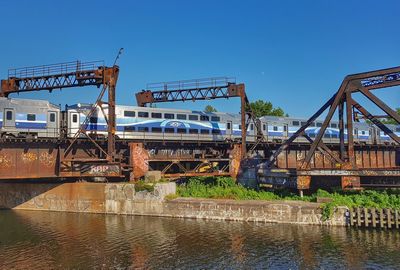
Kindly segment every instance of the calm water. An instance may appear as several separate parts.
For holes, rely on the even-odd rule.
[[[400,233],[396,231],[359,230],[347,228],[337,228],[232,222],[206,221],[163,218],[62,213],[21,211],[0,211],[0,269],[346,269],[400,269]]]

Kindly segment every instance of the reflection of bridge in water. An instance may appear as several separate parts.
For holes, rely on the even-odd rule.
[[[2,211],[0,221],[1,226],[0,237],[0,265],[7,265],[9,269],[38,268],[60,268],[64,269],[77,268],[150,268],[154,269],[173,268],[210,269],[217,265],[221,268],[251,268],[274,267],[287,269],[306,268],[347,268],[354,269],[367,268],[372,265],[378,268],[395,268],[400,262],[397,252],[400,248],[400,233],[396,231],[372,230],[364,230],[342,227],[329,227],[237,222],[230,222],[127,216],[78,214],[68,213],[24,211]]]

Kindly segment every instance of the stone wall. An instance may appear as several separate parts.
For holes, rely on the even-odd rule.
[[[176,193],[176,183],[162,183],[156,184],[153,192],[140,191],[136,192],[133,184],[129,183],[74,183],[52,184],[39,184],[17,183],[7,184],[1,183],[0,188],[0,208],[5,208],[33,210],[81,212],[156,216],[186,218],[209,219],[261,222],[308,224],[344,225],[348,224],[346,216],[346,209],[339,209],[329,221],[323,222],[321,218],[322,214],[320,204],[291,201],[242,201],[184,198],[179,198],[167,201],[164,196]]]

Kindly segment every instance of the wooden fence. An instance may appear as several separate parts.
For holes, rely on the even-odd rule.
[[[349,210],[350,225],[360,227],[387,228],[392,229],[393,228],[400,229],[400,210],[387,209],[365,208],[354,208]]]

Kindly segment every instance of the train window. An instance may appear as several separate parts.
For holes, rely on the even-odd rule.
[[[147,127],[138,127],[138,131],[141,132],[148,132],[149,130],[149,128]]]
[[[318,127],[322,127],[322,123],[321,122],[317,122],[316,125]]]
[[[287,126],[285,126],[283,127],[285,132],[287,131]]]
[[[135,111],[124,111],[124,117],[135,117]]]
[[[198,134],[198,129],[189,129],[189,133],[192,134]]]
[[[187,118],[188,117],[184,114],[177,114],[176,117],[177,115],[177,119],[182,120],[186,120]]]
[[[331,123],[331,128],[337,128],[337,124],[335,123]]]
[[[230,130],[231,128],[231,123],[227,123],[227,129]]]
[[[98,122],[98,118],[96,117],[90,117],[90,121],[89,119],[90,123],[97,123]]]
[[[250,124],[250,130],[253,131],[254,129],[254,125],[252,124]]]
[[[294,126],[299,126],[300,124],[300,122],[298,121],[293,121],[292,124]]]
[[[330,138],[330,134],[324,134],[324,138]]]
[[[315,127],[315,122],[313,122],[308,126],[312,127]]]
[[[264,123],[263,125],[263,129],[265,132],[266,128],[266,125]]]
[[[396,128],[396,132],[400,132],[400,128]]]
[[[185,128],[177,128],[177,133],[186,134],[187,133]]]
[[[278,131],[278,127],[277,126],[273,126],[273,131]]]
[[[189,115],[189,120],[198,121],[198,115]]]
[[[307,135],[311,138],[314,138],[315,137],[315,133],[310,133]]]
[[[135,131],[135,127],[133,126],[124,126],[124,131],[129,132]]]
[[[139,110],[138,115],[138,117],[147,118],[149,117],[149,113],[147,112],[140,112]]]
[[[162,118],[162,114],[160,113],[151,113],[151,117],[154,118]]]
[[[164,118],[167,119],[174,119],[174,117],[175,119],[174,114],[168,113],[164,113]]]
[[[36,115],[34,114],[27,114],[27,121],[36,121]]]
[[[331,137],[334,138],[338,138],[338,135],[336,134],[331,134]]]
[[[220,121],[220,117],[216,116],[211,116],[211,121],[218,122]]]
[[[12,120],[13,118],[13,112],[11,111],[7,111],[6,114],[6,120]]]
[[[153,127],[152,130],[152,132],[157,133],[161,133],[162,132],[162,128],[157,127]]]
[[[50,116],[49,119],[50,117],[49,121],[51,122],[55,122],[56,120],[56,114],[54,113],[50,113]]]
[[[167,133],[174,133],[174,131],[175,133],[174,128],[164,128],[164,132]]]
[[[303,126],[307,124],[307,122],[302,121],[301,124],[301,126]]]
[[[201,129],[200,132],[202,134],[209,134],[209,130],[207,129]]]
[[[205,115],[201,115],[200,117],[200,121],[209,121],[209,116]]]
[[[217,129],[213,129],[212,132],[212,134],[219,135],[217,134],[221,134],[221,131]]]
[[[364,135],[365,135],[365,131],[361,131],[361,134]]]
[[[78,118],[77,114],[73,114],[72,117],[72,121],[73,123],[77,123],[78,122]]]
[[[241,130],[242,128],[241,124],[240,126],[239,124],[238,129]]]

